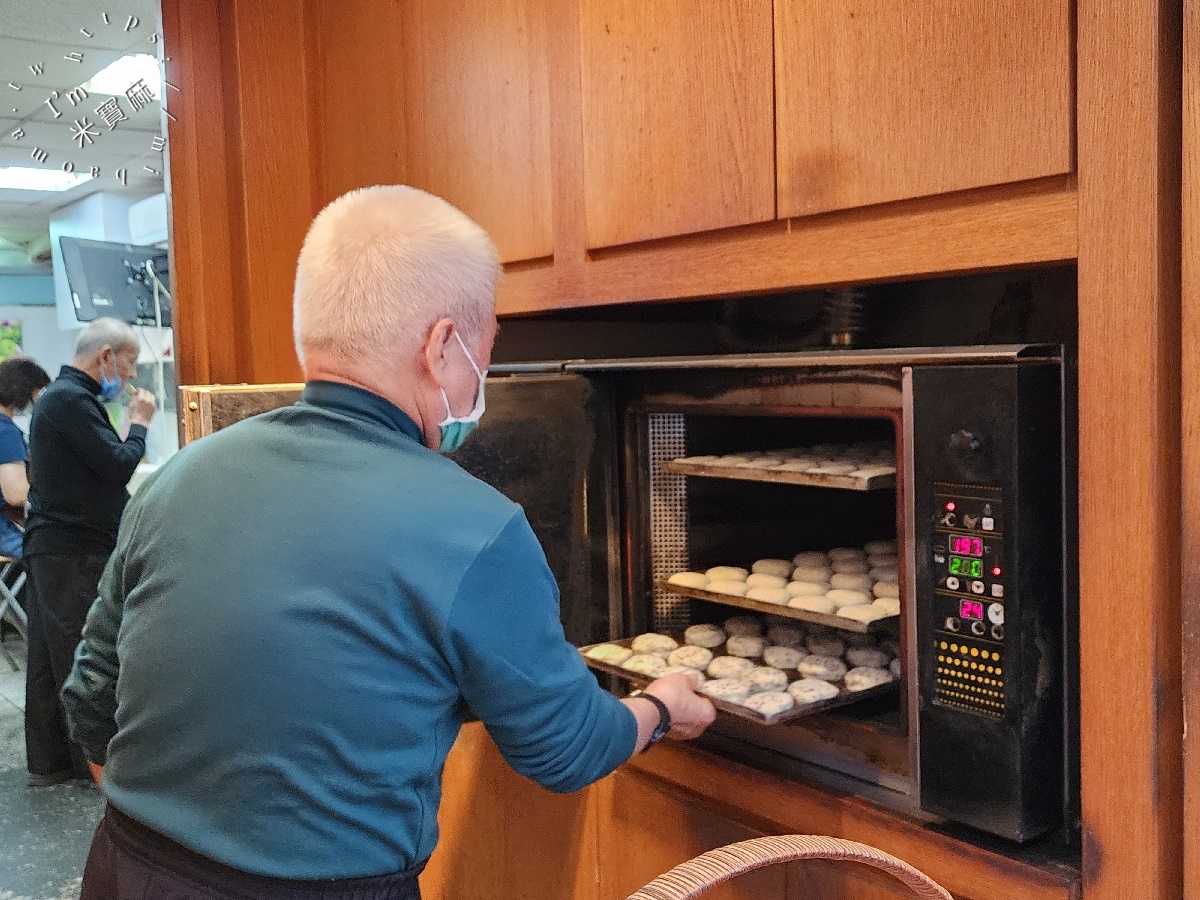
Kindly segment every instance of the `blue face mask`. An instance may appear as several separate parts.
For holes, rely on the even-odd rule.
[[[101,389],[101,397],[108,402],[117,399],[120,395],[124,384],[123,380],[117,372],[114,363],[114,378],[109,379],[103,369],[103,364],[101,364],[101,377],[100,381]]]
[[[438,452],[449,453],[459,448],[476,428],[485,410],[485,377],[475,362],[457,330],[455,336],[467,359],[480,381],[473,409],[466,416],[456,417],[452,414],[447,394],[443,388],[441,391],[447,414],[445,419],[438,424],[442,433]]]

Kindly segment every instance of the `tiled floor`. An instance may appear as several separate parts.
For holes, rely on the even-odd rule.
[[[14,673],[5,658],[0,654],[0,900],[75,900],[78,896],[81,875],[89,844],[103,808],[102,796],[94,788],[70,783],[37,789],[27,787],[23,719],[24,697],[24,645],[10,635],[4,644],[16,654],[22,670]]]

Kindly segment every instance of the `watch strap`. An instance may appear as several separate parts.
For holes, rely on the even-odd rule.
[[[664,738],[671,729],[671,716],[668,708],[662,700],[641,690],[637,690],[628,695],[632,698],[640,698],[648,700],[657,707],[659,714],[659,723],[653,730],[646,745],[641,751],[644,752]]]

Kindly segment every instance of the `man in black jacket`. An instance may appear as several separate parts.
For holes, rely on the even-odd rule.
[[[147,429],[155,410],[155,396],[144,390],[135,391],[129,408],[130,424],[127,438],[122,442],[102,402],[116,400],[135,375],[138,352],[137,335],[128,324],[103,317],[90,324],[78,338],[73,364],[64,367],[35,405],[30,426],[30,507],[24,539],[24,555],[28,578],[26,597],[29,619],[25,724],[29,785],[44,786],[89,775],[84,755],[69,739],[59,693],[69,673],[88,610],[95,599],[100,575],[114,546],[122,513],[128,498],[127,485],[144,455]]]

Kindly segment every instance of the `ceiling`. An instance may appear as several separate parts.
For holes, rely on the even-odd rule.
[[[51,213],[98,191],[114,192],[135,199],[163,191],[163,154],[153,149],[154,137],[163,134],[161,106],[155,101],[136,113],[126,96],[118,96],[118,103],[127,118],[110,128],[96,110],[109,97],[94,93],[74,107],[67,94],[118,58],[134,52],[158,55],[161,45],[149,39],[158,31],[158,0],[122,0],[121,4],[100,3],[95,0],[0,0],[0,166],[30,166],[61,173],[65,162],[73,162],[77,173],[88,173],[97,166],[100,175],[65,192],[46,192],[0,189],[0,237],[25,246],[45,235]],[[73,122],[85,116],[98,134],[82,147],[73,133]],[[62,115],[57,119],[46,102],[56,90],[59,98],[52,101]],[[47,154],[44,164],[33,158],[35,148]],[[119,169],[126,169],[125,185],[116,177]],[[65,58],[70,54],[82,54],[81,63]],[[30,66],[43,67],[39,75]]]

